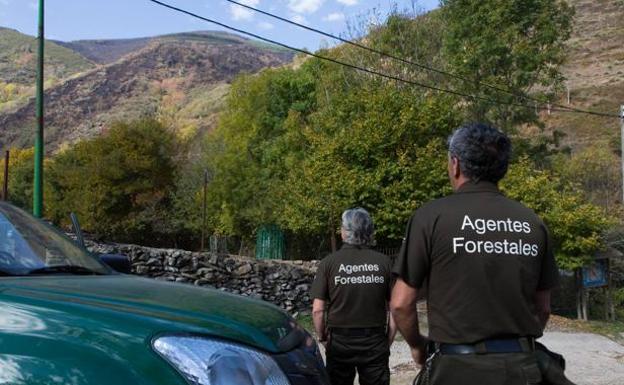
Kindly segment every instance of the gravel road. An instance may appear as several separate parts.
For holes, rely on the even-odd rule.
[[[566,376],[578,385],[624,385],[624,346],[600,335],[584,333],[546,332],[540,341],[550,349],[565,356],[567,363]],[[410,385],[417,372],[416,368],[411,359],[409,348],[404,341],[396,341],[392,347],[390,362],[392,376],[391,385]]]

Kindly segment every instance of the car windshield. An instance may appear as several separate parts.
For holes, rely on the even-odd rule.
[[[92,255],[80,247],[69,238],[51,226],[6,203],[0,203],[0,271],[6,275],[23,275],[39,271],[64,271],[62,270],[47,269],[61,266],[74,268],[74,270],[90,271],[96,274],[110,274],[111,270]]]

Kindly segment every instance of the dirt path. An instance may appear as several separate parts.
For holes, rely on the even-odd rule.
[[[552,350],[564,355],[567,362],[566,376],[578,385],[624,385],[624,346],[600,335],[585,333],[547,332],[540,341]],[[417,372],[416,368],[412,362],[407,344],[403,341],[397,341],[392,347],[390,362],[392,376],[391,385],[410,385]]]
[[[602,335],[587,332],[583,325],[576,321],[552,315],[545,333],[539,341],[550,349],[564,356],[567,364],[566,373],[567,377],[577,385],[624,385],[624,343],[624,332],[618,340],[620,344]],[[392,385],[411,385],[418,371],[412,360],[409,347],[399,336],[391,348],[390,364]],[[423,334],[427,334],[428,329],[426,313],[419,311],[420,329]]]

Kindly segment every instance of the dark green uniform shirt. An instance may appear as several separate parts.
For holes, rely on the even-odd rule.
[[[328,301],[329,307],[326,324],[330,328],[334,327],[347,328],[385,327],[387,318],[387,304],[390,294],[392,281],[391,262],[390,258],[369,248],[350,245],[346,244],[338,251],[328,256],[321,261],[311,290],[311,297]]]
[[[535,213],[521,204],[505,197],[494,184],[486,182],[467,182],[453,195],[428,203],[416,211],[408,224],[404,244],[393,268],[394,273],[412,287],[421,288],[426,281],[429,322],[429,336],[433,341],[448,343],[472,343],[494,337],[541,336],[542,332],[534,301],[535,291],[553,288],[558,282],[558,271],[552,251],[552,244],[545,226]]]

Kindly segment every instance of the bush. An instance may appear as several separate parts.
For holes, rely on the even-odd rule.
[[[123,242],[133,242],[154,245],[171,243],[173,236],[168,215],[171,208],[171,198],[174,191],[176,168],[174,161],[177,149],[175,136],[160,123],[150,118],[126,123],[116,123],[101,137],[81,142],[56,156],[47,169],[48,195],[46,213],[56,224],[69,225],[69,212],[74,212],[79,216],[83,228],[97,237],[104,237]]]

